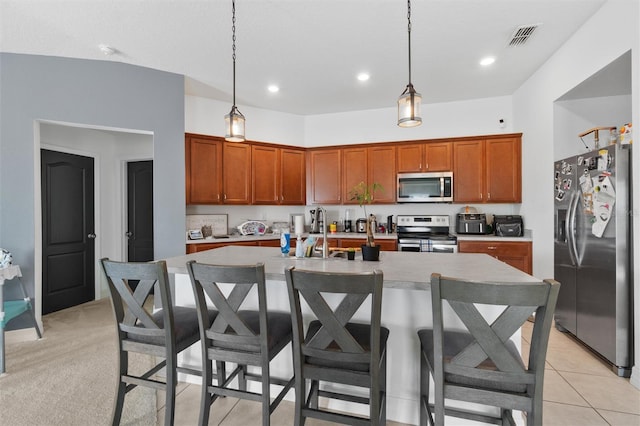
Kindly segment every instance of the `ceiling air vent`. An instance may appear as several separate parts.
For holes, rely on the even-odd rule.
[[[518,27],[514,32],[511,37],[508,46],[511,47],[520,46],[526,43],[533,34],[534,32],[541,24],[534,24],[528,25]]]

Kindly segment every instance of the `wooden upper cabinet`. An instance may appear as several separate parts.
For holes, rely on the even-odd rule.
[[[397,148],[397,173],[452,171],[452,142],[427,142],[426,143],[406,144],[399,145]]]
[[[415,144],[401,145],[397,147],[397,169],[398,173],[407,172],[422,172],[422,163],[424,154],[423,145],[421,142],[420,144]]]
[[[251,200],[251,145],[244,143],[239,143],[225,142],[223,149],[223,203],[228,204],[250,204]]]
[[[281,193],[281,197],[280,204],[287,205],[306,205],[306,174],[305,151],[286,148],[281,149],[281,171],[280,175],[281,181],[280,185]]]
[[[505,138],[503,139],[486,139],[485,144],[486,168],[486,184],[487,202],[521,202],[521,142],[520,138]]]
[[[484,140],[471,140],[467,141],[453,142],[453,168],[454,190],[454,202],[483,202],[484,201]]]
[[[382,190],[379,190],[374,193],[374,198],[373,202],[377,204],[386,203],[396,203],[396,197],[397,173],[395,168],[396,160],[396,146],[381,146],[379,147],[372,147],[368,148],[368,184],[378,183],[382,186]]]
[[[279,189],[280,183],[280,150],[274,147],[257,145],[251,145],[252,171],[252,204],[279,204],[280,198],[280,193]]]
[[[424,145],[425,153],[425,161],[426,167],[424,171],[429,172],[448,171],[452,170],[452,142],[435,142],[433,143],[427,143]]]
[[[217,204],[221,203],[222,183],[222,149],[224,140],[222,138],[210,137],[202,137],[186,134],[185,139],[186,200],[186,204]]]
[[[515,136],[461,141],[453,143],[454,173],[454,202],[507,203],[521,203],[521,136]]]
[[[309,189],[307,196],[309,204],[338,204],[342,203],[341,196],[342,189],[341,168],[342,149],[321,149],[308,151]]]
[[[361,182],[368,182],[367,172],[368,156],[368,149],[365,147],[359,147],[355,148],[346,148],[342,150],[342,173],[343,177],[342,192],[342,204],[358,204],[357,200],[351,200],[351,196],[350,194],[353,188]]]
[[[304,205],[306,200],[305,193],[306,184],[305,175],[305,152],[300,150],[259,145],[252,145],[252,204],[279,205]]]

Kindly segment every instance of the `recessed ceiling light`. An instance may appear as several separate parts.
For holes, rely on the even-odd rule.
[[[109,56],[113,55],[116,51],[114,48],[105,44],[101,44],[98,46],[100,50],[105,56]]]
[[[364,73],[360,73],[357,75],[357,79],[360,81],[365,81],[369,80],[370,76],[368,73],[366,73],[362,72]]]
[[[482,59],[481,58],[480,65],[484,66],[488,66],[494,63],[495,61],[495,57],[486,57]]]
[[[268,91],[272,93],[275,93],[279,91],[280,90],[278,86],[273,84],[268,86]]]

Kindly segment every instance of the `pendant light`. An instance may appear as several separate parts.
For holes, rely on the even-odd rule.
[[[232,43],[233,75],[233,104],[230,113],[225,116],[225,123],[226,131],[225,140],[232,142],[241,142],[245,141],[245,118],[236,106],[236,45],[235,24],[236,20],[235,15],[235,0],[232,0]]]
[[[408,0],[408,54],[409,76],[409,82],[404,91],[400,96],[398,100],[398,126],[403,127],[414,127],[422,124],[422,119],[420,115],[421,99],[421,95],[415,91],[411,81],[411,5],[410,0]]]

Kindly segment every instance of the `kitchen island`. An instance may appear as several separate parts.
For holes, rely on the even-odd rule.
[[[378,268],[384,272],[384,286],[382,312],[382,324],[391,330],[388,342],[387,419],[410,424],[418,424],[419,372],[419,344],[415,330],[432,325],[429,285],[431,273],[435,272],[467,280],[510,282],[535,282],[539,280],[486,254],[468,254],[381,252],[379,262],[364,262],[358,253],[354,262],[341,258],[308,258],[282,257],[279,248],[227,246],[222,248],[166,259],[169,272],[175,279],[175,304],[194,306],[193,294],[186,269],[186,261],[193,260],[203,263],[220,264],[254,264],[260,262],[265,264],[269,310],[290,311],[284,275],[285,268],[289,266],[310,270],[332,272],[367,272]],[[272,363],[272,375],[280,377],[290,376],[292,371],[291,352],[283,351]],[[200,347],[193,347],[183,356],[182,361],[196,366],[200,365]],[[364,407],[354,404],[332,402],[331,408],[365,414]],[[481,307],[481,312],[489,318],[495,318],[497,312],[496,308]],[[357,312],[356,318],[368,318],[368,312]],[[520,336],[518,332],[513,341],[520,347]],[[292,390],[286,398],[293,400]]]

